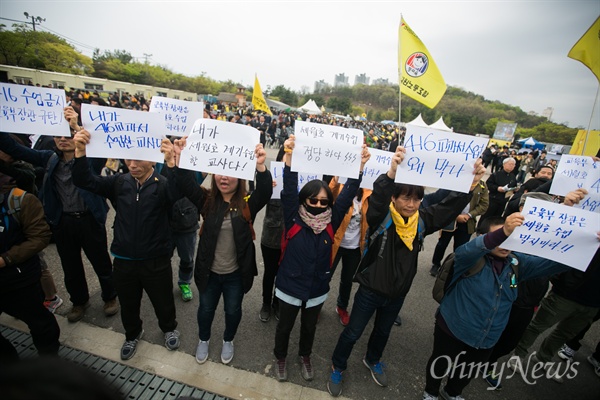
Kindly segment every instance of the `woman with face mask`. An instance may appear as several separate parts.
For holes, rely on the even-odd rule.
[[[371,155],[364,144],[362,152],[359,179],[349,179],[334,203],[332,193],[327,184],[320,180],[309,181],[298,193],[298,173],[291,171],[291,160],[295,142],[293,134],[284,144],[285,154],[283,160],[285,164],[283,177],[284,183],[281,195],[284,223],[284,238],[282,242],[282,256],[277,274],[275,286],[275,294],[278,299],[280,317],[276,330],[274,353],[277,360],[276,376],[279,381],[287,381],[287,370],[286,359],[288,351],[289,338],[299,311],[301,315],[300,337],[298,353],[302,377],[309,382],[314,376],[310,358],[319,314],[328,294],[332,262],[332,248],[335,232],[340,225],[358,190],[362,177],[362,170]]]

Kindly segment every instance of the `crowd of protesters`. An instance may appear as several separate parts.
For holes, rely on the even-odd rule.
[[[264,264],[260,321],[267,322],[273,315],[278,321],[274,334],[275,378],[286,382],[290,334],[300,313],[300,335],[297,353],[303,378],[309,382],[316,375],[310,358],[319,315],[338,264],[342,263],[336,311],[344,329],[332,346],[331,369],[327,373],[327,389],[332,396],[341,395],[349,356],[375,313],[374,321],[363,363],[378,386],[387,386],[389,381],[382,359],[389,336],[414,279],[424,236],[441,232],[430,273],[437,277],[449,239],[454,238],[455,274],[436,314],[433,350],[426,368],[423,398],[459,400],[473,376],[450,377],[442,387],[442,378],[452,367],[439,361],[464,355],[462,362],[482,363],[482,377],[497,391],[502,385],[497,359],[515,350],[507,365],[518,370],[539,333],[557,326],[542,344],[537,360],[550,377],[561,382],[561,367],[552,362],[555,355],[570,363],[584,334],[600,315],[600,260],[597,252],[585,273],[546,259],[508,251],[500,246],[525,219],[518,211],[528,196],[573,206],[588,194],[583,188],[560,198],[548,194],[555,167],[544,151],[527,153],[491,145],[476,163],[469,194],[443,190],[425,195],[424,187],[393,182],[406,153],[402,145],[405,129],[396,125],[285,111],[269,115],[232,104],[207,105],[204,117],[249,125],[261,132],[254,154],[257,160],[255,184],[223,175],[212,175],[210,189],[200,186],[205,177],[179,168],[179,157],[186,138],[162,139],[163,164],[125,159],[107,174],[106,160],[85,157],[90,135],[81,125],[81,103],[148,111],[151,100],[127,93],[109,95],[107,101],[96,92],[80,90],[66,93],[70,104],[64,111],[72,135],[39,142],[31,149],[26,136],[0,133],[0,171],[3,219],[0,234],[0,313],[5,312],[27,322],[39,354],[58,354],[59,328],[53,315],[59,297],[42,291],[43,250],[53,234],[72,307],[66,317],[72,324],[82,319],[91,303],[81,258],[82,249],[91,262],[101,286],[106,317],[120,313],[125,335],[120,357],[125,361],[133,357],[144,332],[140,312],[143,291],[148,294],[168,350],[179,348],[171,259],[176,248],[181,259],[178,284],[183,302],[192,300],[192,277],[199,291],[198,332],[182,332],[199,337],[195,359],[202,365],[208,358],[214,314],[222,296],[226,322],[222,336],[221,361],[228,365],[234,357],[234,339],[242,319],[242,302],[258,274],[253,225],[257,213],[266,206],[261,247]],[[310,182],[297,192],[297,174],[290,169],[294,146],[294,122],[299,120],[359,129],[365,133],[360,176],[341,185],[336,176]],[[391,168],[375,181],[373,191],[358,189],[370,147],[392,152]],[[266,146],[279,149],[278,159],[285,162],[282,200],[270,200],[274,182],[266,164]],[[12,345],[0,335],[0,361],[15,361],[18,357]],[[108,247],[106,231],[108,200],[115,209],[114,240]],[[600,377],[600,348],[587,358]],[[359,284],[353,301],[350,297],[353,281]]]

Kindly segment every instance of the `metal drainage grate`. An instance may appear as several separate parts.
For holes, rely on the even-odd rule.
[[[229,399],[186,384],[165,378],[110,360],[66,346],[60,346],[59,356],[91,370],[101,376],[110,384],[117,388],[125,399],[138,400],[174,400],[180,397],[186,396],[201,400],[229,400]],[[37,352],[29,334],[4,326],[0,324],[0,333],[15,346],[20,357],[24,359],[37,356]]]

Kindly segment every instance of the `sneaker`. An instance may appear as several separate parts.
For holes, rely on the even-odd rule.
[[[261,309],[259,313],[259,319],[263,322],[268,322],[270,318],[271,310],[271,309],[270,305],[266,304],[263,304]]]
[[[512,355],[507,362],[507,367],[517,373],[521,373],[522,367],[522,361],[520,357],[516,355]]]
[[[436,396],[434,396],[426,392],[424,392],[423,395],[422,400],[438,400],[438,397]]]
[[[166,332],[164,337],[165,339],[165,346],[167,349],[172,351],[178,349],[180,345],[180,341],[179,337],[180,335],[179,331],[175,330],[168,332]]]
[[[446,400],[464,400],[464,398],[463,397],[459,395],[455,396],[451,396],[447,394],[444,388],[440,389],[440,397]]]
[[[373,365],[369,364],[366,359],[363,359],[363,363],[371,372],[372,377],[375,382],[380,386],[385,387],[388,385],[388,382],[386,374],[384,370],[384,365],[381,361]]]
[[[498,391],[502,390],[502,386],[500,383],[500,375],[499,375],[493,373],[489,374],[484,374],[483,378],[492,389]]]
[[[63,300],[57,295],[56,294],[53,300],[48,300],[44,301],[44,305],[48,310],[49,311],[54,314],[57,308],[58,308],[63,304]]]
[[[223,345],[221,355],[221,360],[223,364],[229,364],[232,360],[234,356],[234,346],[233,341],[223,341]]]
[[[85,313],[85,311],[90,305],[89,301],[82,305],[74,305],[67,315],[67,318],[69,322],[75,322],[79,321],[84,317]]]
[[[350,318],[348,313],[347,310],[338,306],[337,308],[336,306],[336,311],[339,316],[340,323],[344,326],[347,326],[349,322],[349,318]]]
[[[278,359],[276,363],[277,363],[276,377],[279,382],[282,382],[287,381],[288,377],[286,363],[286,359],[284,358],[282,359]]]
[[[558,356],[563,360],[572,361],[576,351],[568,346],[569,345],[564,344],[558,352]]]
[[[125,341],[121,349],[121,353],[120,356],[122,360],[128,360],[132,358],[136,352],[138,343],[141,339],[144,333],[143,329],[136,338],[130,341],[126,340]]]
[[[587,357],[588,362],[592,365],[595,371],[596,375],[600,377],[600,361],[599,361],[592,355],[591,355]]]
[[[309,356],[300,356],[301,370],[301,374],[303,379],[307,381],[312,381],[314,378],[314,374],[310,358]]]
[[[196,353],[196,361],[200,364],[202,364],[206,362],[208,358],[209,346],[209,341],[204,341],[200,340],[197,346]]]
[[[436,277],[437,277],[440,266],[438,265],[433,264],[429,272],[431,276]]]
[[[117,300],[117,297],[113,298],[113,299],[109,300],[104,303],[103,309],[105,316],[112,316],[116,314],[119,310],[119,304]]]
[[[327,389],[331,396],[336,397],[340,396],[342,392],[342,371],[339,370],[332,366],[332,371],[329,379],[327,383]]]
[[[179,287],[181,291],[181,295],[182,299],[184,302],[188,302],[192,300],[193,298],[193,294],[189,284],[179,284]]]
[[[402,324],[402,320],[400,314],[398,314],[394,322],[394,325],[399,326],[403,325]]]

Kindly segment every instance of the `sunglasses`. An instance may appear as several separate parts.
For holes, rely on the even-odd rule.
[[[310,204],[310,205],[314,206],[318,204],[319,202],[321,205],[322,206],[328,206],[329,202],[329,200],[327,199],[309,198],[307,199]]]

